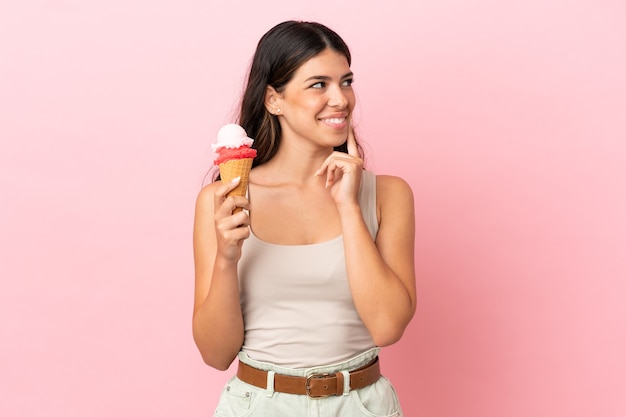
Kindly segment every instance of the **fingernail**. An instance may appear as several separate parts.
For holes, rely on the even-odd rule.
[[[236,183],[240,181],[241,179],[241,177],[239,176],[236,177],[231,180],[232,183]]]

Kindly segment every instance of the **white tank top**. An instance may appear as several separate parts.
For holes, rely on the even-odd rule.
[[[240,298],[244,321],[245,333],[242,351],[248,354],[252,359],[290,368],[305,368],[333,364],[347,360],[375,346],[371,337],[357,313],[348,284],[342,236],[321,243],[306,245],[280,245],[264,242],[252,234],[244,243],[238,269],[240,288]],[[359,195],[360,204],[364,219],[371,234],[374,239],[378,229],[376,210],[376,175],[368,171],[363,171]]]

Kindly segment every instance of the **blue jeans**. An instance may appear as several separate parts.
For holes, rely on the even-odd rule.
[[[316,399],[303,395],[288,394],[273,391],[273,384],[268,384],[267,390],[243,382],[235,376],[225,385],[214,415],[220,417],[361,417],[402,417],[402,411],[395,391],[388,379],[382,376],[373,384],[357,390],[345,389],[343,395]],[[334,373],[356,369],[369,363],[377,356],[379,349],[374,348],[344,362],[334,365],[304,369],[283,368],[269,363],[252,360],[243,352],[239,352],[239,360],[253,367],[267,371],[270,383],[274,373],[296,376],[306,376],[319,373]]]

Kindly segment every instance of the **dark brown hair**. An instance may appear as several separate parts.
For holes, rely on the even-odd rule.
[[[241,102],[239,118],[238,122],[254,140],[253,147],[257,149],[257,156],[253,162],[253,167],[269,161],[276,153],[280,144],[281,128],[276,117],[268,112],[264,103],[267,86],[272,86],[277,92],[281,92],[299,67],[311,58],[329,48],[345,56],[350,66],[351,55],[348,47],[339,35],[324,25],[314,22],[287,21],[277,25],[268,31],[259,41],[250,69],[245,90]],[[347,144],[345,143],[334,149],[347,153]]]

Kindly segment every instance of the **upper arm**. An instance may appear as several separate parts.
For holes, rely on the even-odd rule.
[[[413,193],[408,183],[399,177],[391,176],[377,176],[377,203],[379,214],[379,221],[380,225],[376,239],[376,244],[382,258],[389,267],[399,278],[406,288],[411,300],[412,305],[415,306],[416,291],[415,282],[414,250],[415,244],[415,221]]]
[[[214,263],[217,250],[214,217],[214,194],[218,183],[211,183],[203,188],[199,193],[197,197],[195,209],[193,232],[193,243],[195,278],[194,305],[194,313],[206,297],[209,291]]]

